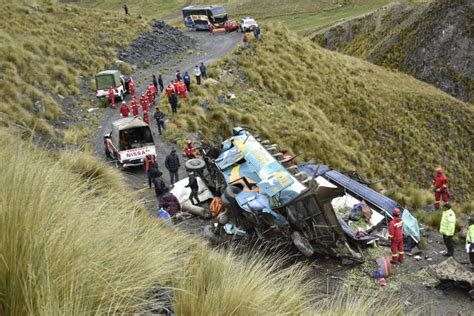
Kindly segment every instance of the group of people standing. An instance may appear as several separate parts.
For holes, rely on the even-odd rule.
[[[165,90],[171,109],[172,113],[175,114],[177,113],[178,105],[178,98],[187,101],[187,95],[191,90],[191,84],[192,82],[190,74],[186,71],[183,76],[180,71],[181,70],[177,70],[175,75],[175,79],[169,83]],[[202,61],[201,64],[195,66],[194,73],[196,80],[196,82],[199,86],[201,83],[201,78],[207,78],[207,68]]]

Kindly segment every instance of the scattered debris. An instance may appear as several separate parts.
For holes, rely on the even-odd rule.
[[[420,261],[422,259],[421,256],[417,255],[413,257],[415,258],[414,259],[418,261]]]
[[[94,107],[87,109],[87,113],[88,111],[90,113],[95,111],[99,109],[98,107]]]

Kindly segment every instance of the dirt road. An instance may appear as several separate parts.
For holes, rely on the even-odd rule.
[[[179,69],[183,75],[185,71],[188,71],[192,78],[192,85],[196,84],[194,76],[194,67],[202,62],[206,65],[215,60],[229,53],[240,43],[241,37],[241,33],[236,32],[227,34],[225,33],[218,33],[210,37],[207,32],[203,32],[185,31],[184,33],[195,40],[197,44],[193,54],[189,55],[183,61],[179,61],[179,56],[160,64],[152,66],[146,69],[141,69],[136,72],[132,76],[137,85],[137,96],[140,95],[152,78],[152,74],[159,75],[162,68],[171,69],[162,75],[165,86],[169,82],[175,78],[175,72]],[[150,211],[156,210],[157,204],[153,189],[148,189],[146,182],[146,176],[141,167],[124,170],[126,174],[126,179],[131,187],[141,191],[147,207]],[[175,145],[165,142],[159,135],[157,130],[156,121],[152,119],[155,109],[151,107],[150,112],[150,117],[151,127],[156,145],[157,159],[160,170],[163,170],[165,182],[169,184],[169,175],[164,166],[165,157]],[[108,113],[106,113],[100,127],[97,132],[94,150],[95,154],[105,159],[104,153],[103,136],[111,130],[112,122],[120,118],[118,106],[116,110],[107,109]],[[180,156],[182,166],[179,172],[180,179],[185,178],[184,161]],[[126,101],[130,102],[130,96],[126,96]],[[179,155],[181,148],[176,148]],[[167,103],[162,106],[169,106]]]

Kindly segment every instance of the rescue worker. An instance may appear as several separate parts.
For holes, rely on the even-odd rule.
[[[122,103],[120,109],[120,116],[123,118],[129,117],[130,111],[129,107],[128,106],[125,101],[122,101]]]
[[[158,108],[160,107],[156,107],[156,110],[154,114],[154,117],[157,123],[157,124],[159,135],[162,135],[162,130],[166,129],[165,128],[165,116],[163,112]]]
[[[154,88],[153,85],[151,85],[152,89],[147,89],[146,94],[147,101],[148,105],[152,105],[152,104],[154,105],[155,100],[155,96],[153,92]]]
[[[164,181],[162,175],[164,174],[160,171],[158,171],[156,175],[153,179],[152,181],[154,185],[155,193],[157,197],[158,202],[159,201],[161,197],[166,191],[167,186],[166,185]]]
[[[136,101],[135,96],[133,96],[130,104],[131,108],[132,108],[132,112],[134,117],[138,117],[139,116],[139,112],[138,105]]]
[[[195,175],[192,171],[188,173],[189,180],[188,185],[184,186],[191,189],[191,192],[189,196],[189,199],[192,205],[197,205],[201,203],[199,199],[198,194],[199,188],[196,176]],[[194,203],[194,200],[196,200],[196,203]]]
[[[178,89],[180,93],[179,94],[181,98],[186,100],[187,98],[187,89],[185,84],[182,79],[178,84]]]
[[[163,81],[161,73],[158,77],[158,83],[160,90],[161,93],[164,89],[164,86]]]
[[[166,94],[168,98],[175,92],[174,89],[173,83],[171,82],[170,82],[167,87],[165,91]]]
[[[199,85],[201,84],[201,74],[202,74],[200,69],[198,65],[196,65],[194,72],[198,86]]]
[[[190,91],[191,79],[191,78],[187,71],[186,71],[183,77],[183,80],[186,86],[186,88],[188,92]]]
[[[196,157],[196,150],[194,146],[193,145],[192,141],[188,139],[186,142],[186,146],[183,151],[183,154],[186,158],[191,159],[195,159]]]
[[[115,108],[115,95],[114,91],[112,87],[111,86],[108,90],[108,98],[109,104],[111,108]]]
[[[207,79],[207,69],[203,62],[202,61],[199,68],[200,68],[202,78]]]
[[[176,149],[174,148],[173,147],[169,155],[167,155],[165,161],[165,165],[166,169],[168,169],[170,176],[170,181],[171,185],[178,181],[179,177],[178,175],[178,171],[180,167],[180,163],[178,155],[176,153]]]
[[[224,211],[224,206],[220,197],[220,196],[221,195],[216,192],[210,204],[210,208],[212,215],[213,218],[217,217],[220,213]]]
[[[147,124],[149,124],[149,116],[148,111],[143,111],[143,121]]]
[[[454,252],[453,238],[455,230],[456,220],[456,216],[449,203],[445,203],[444,206],[444,210],[442,214],[439,231],[443,236],[443,240],[448,251],[442,255],[448,257],[453,256]]]
[[[143,113],[144,112],[148,112],[149,106],[149,96],[144,94],[143,94],[141,98],[141,104]]]
[[[471,271],[474,272],[474,217],[472,214],[469,218],[468,224],[468,228],[466,238],[466,250],[468,253],[471,266]]]
[[[129,88],[131,96],[134,97],[136,96],[136,89],[135,84],[132,78],[131,77],[129,84]]]
[[[440,208],[440,199],[442,198],[445,203],[449,202],[449,193],[447,185],[447,178],[442,168],[439,167],[435,169],[435,175],[433,178],[432,186],[431,186],[434,191],[435,199],[435,208],[438,209]]]
[[[181,211],[181,206],[178,199],[176,197],[173,193],[169,192],[169,188],[165,186],[164,190],[166,191],[162,195],[159,201],[159,205],[168,205],[169,207],[169,211],[168,209],[169,214],[173,217],[174,216],[179,212]]]
[[[392,211],[393,219],[389,223],[389,238],[391,242],[391,246],[390,246],[392,254],[392,258],[391,263],[396,265],[398,262],[403,263],[404,259],[403,232],[403,222],[400,217],[401,213],[400,209],[396,208]]]
[[[157,164],[155,155],[151,155],[149,154],[145,156],[143,167],[144,165],[144,169],[147,174],[148,185],[150,189],[152,186],[152,181],[153,179],[156,175],[158,171],[158,164]]]

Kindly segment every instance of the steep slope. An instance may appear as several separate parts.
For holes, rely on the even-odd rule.
[[[366,59],[373,63],[401,70],[435,86],[449,94],[465,101],[473,101],[474,81],[474,42],[472,34],[472,29],[474,12],[474,2],[467,0],[452,1],[448,0],[439,0],[427,5],[405,5],[401,4],[391,5],[360,18],[348,21],[314,35],[315,40],[324,47],[354,56]]]
[[[221,79],[221,83],[207,82],[204,88],[195,87],[194,94],[189,106],[184,106],[177,119],[173,120],[173,127],[189,132],[200,129],[206,134],[212,136],[228,133],[231,126],[241,124],[255,128],[261,134],[284,146],[290,146],[296,153],[303,152],[305,159],[313,158],[337,168],[356,169],[370,178],[385,179],[385,187],[416,185],[429,188],[431,171],[438,165],[445,167],[451,179],[454,200],[468,199],[472,195],[473,139],[472,122],[474,118],[474,106],[462,102],[428,85],[402,73],[392,72],[358,59],[325,50],[310,41],[277,27],[276,31],[265,30],[264,37],[260,42],[252,41],[251,48],[238,50],[234,56],[225,59],[212,68],[213,78]],[[234,100],[225,98],[229,91],[237,96]],[[181,137],[171,130],[169,137],[175,139]]]

